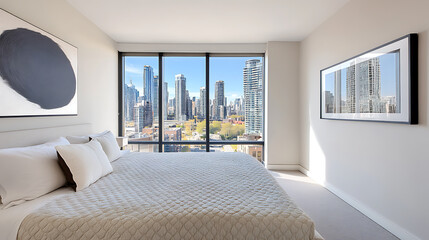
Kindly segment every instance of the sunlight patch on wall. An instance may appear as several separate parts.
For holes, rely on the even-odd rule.
[[[318,182],[323,185],[325,181],[326,177],[326,158],[325,154],[322,149],[311,125],[310,127],[309,140],[309,176]]]

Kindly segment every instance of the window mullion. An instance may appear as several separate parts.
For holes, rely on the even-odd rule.
[[[162,97],[163,89],[163,82],[164,84],[163,75],[163,53],[159,53],[158,58],[158,69],[159,67],[158,76],[158,133],[159,147],[158,151],[163,153],[163,126],[164,122],[163,115],[163,95]]]
[[[210,128],[209,130],[210,124],[209,118],[210,108],[210,100],[209,95],[210,91],[209,84],[210,86],[209,71],[209,63],[210,57],[209,53],[206,53],[206,96],[206,104],[205,102],[206,110],[205,108],[206,114],[206,152],[210,152]]]
[[[123,72],[124,66],[123,67],[125,60],[124,62],[123,54],[122,52],[118,52],[118,77],[119,81],[118,86],[118,136],[120,137],[124,136],[124,122],[124,114],[123,110],[124,106],[123,107],[124,101],[123,93],[124,83],[124,70]]]

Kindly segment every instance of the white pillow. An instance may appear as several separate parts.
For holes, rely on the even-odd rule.
[[[62,167],[68,181],[73,187],[75,191],[79,191],[87,187],[91,184],[95,182],[100,178],[112,172],[113,170],[111,165],[99,142],[93,139],[89,143],[83,144],[74,144],[63,146],[57,146],[56,149],[58,153],[60,166]]]
[[[70,143],[71,144],[79,144],[88,143],[90,141],[89,136],[66,136],[66,138]]]
[[[120,149],[115,137],[112,132],[108,131],[107,131],[100,134],[94,135],[90,135],[91,139],[95,139],[99,141],[110,162],[112,162],[119,158],[122,154],[121,155]]]
[[[28,200],[34,199],[50,192],[64,185],[66,182],[64,175],[58,163],[58,159],[55,146],[60,145],[67,145],[70,143],[64,138],[60,138],[54,141],[39,145],[19,148],[0,149],[0,194],[2,203],[4,208],[22,203]]]

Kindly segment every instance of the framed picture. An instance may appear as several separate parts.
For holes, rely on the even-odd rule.
[[[77,115],[77,48],[66,42],[48,33],[1,9],[0,10],[0,117],[56,116],[61,115]]]
[[[320,119],[349,120],[389,122],[412,124],[418,124],[418,90],[417,86],[418,82],[418,60],[417,56],[418,38],[418,34],[410,34],[364,53],[320,71]]]

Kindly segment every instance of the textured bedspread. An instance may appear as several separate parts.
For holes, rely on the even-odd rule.
[[[76,193],[70,193],[54,200],[26,217],[19,228],[18,239],[292,239],[313,239],[315,234],[314,225],[310,218],[293,203],[262,165],[250,156],[239,153],[155,153],[130,153],[113,163],[113,173],[99,180],[88,188]]]

